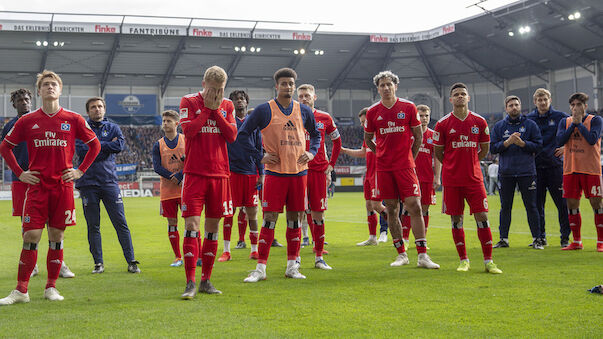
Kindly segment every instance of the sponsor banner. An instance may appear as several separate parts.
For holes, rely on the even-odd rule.
[[[46,21],[19,21],[1,20],[0,18],[0,31],[19,31],[42,32],[50,32],[50,23]]]
[[[116,172],[118,176],[134,174],[136,173],[137,165],[137,164],[133,163],[135,164],[117,164],[116,167]]]
[[[137,182],[120,182],[118,183],[120,190],[133,189],[139,189],[139,183]]]
[[[122,29],[122,34],[145,35],[151,35],[174,36],[187,36],[187,26],[162,26],[156,25],[134,24],[123,24]]]
[[[354,178],[352,177],[348,177],[346,178],[341,178],[340,182],[340,186],[354,186]]]
[[[119,24],[111,23],[83,23],[61,22],[54,22],[52,26],[52,32],[77,33],[111,33],[115,34],[120,32]]]
[[[254,31],[253,36],[254,39],[280,40],[301,40],[308,41],[312,40],[312,33],[303,31],[292,31],[270,30],[265,30],[259,29]]]
[[[251,38],[251,33],[249,29],[226,28],[206,27],[192,26],[189,31],[189,36],[196,37],[202,37],[225,38]]]
[[[0,200],[11,200],[12,198],[12,192],[10,191],[0,191]]]
[[[364,166],[335,166],[335,168],[334,169],[337,175],[362,175],[366,172],[366,167]]]
[[[106,111],[109,116],[114,115],[157,115],[157,95],[153,94],[107,94],[105,99],[106,101]]]
[[[455,31],[455,24],[450,24],[448,25],[442,26],[431,30],[419,32],[410,33],[390,34],[370,34],[370,42],[383,43],[397,43],[410,42],[423,41],[428,40],[451,33]]]

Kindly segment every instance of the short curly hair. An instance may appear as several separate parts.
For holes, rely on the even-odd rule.
[[[11,103],[15,104],[15,102],[19,96],[29,96],[30,100],[32,98],[32,94],[29,90],[24,88],[21,88],[12,92],[11,93],[11,97],[10,99]]]

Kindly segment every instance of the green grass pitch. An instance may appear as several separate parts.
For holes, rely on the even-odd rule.
[[[75,279],[59,279],[57,287],[65,298],[64,302],[48,302],[42,298],[46,277],[46,233],[41,241],[38,261],[42,272],[30,282],[30,303],[0,308],[0,337],[182,337],[192,335],[203,337],[442,337],[562,337],[601,338],[603,334],[603,296],[587,293],[587,288],[603,283],[603,253],[597,253],[593,212],[586,201],[582,205],[584,251],[560,251],[556,210],[550,200],[547,204],[548,247],[539,251],[527,247],[531,240],[521,199],[516,195],[510,239],[511,248],[494,250],[494,260],[503,271],[502,275],[484,274],[481,251],[473,218],[466,214],[465,226],[468,252],[472,267],[468,273],[455,272],[459,259],[452,240],[448,217],[440,213],[441,196],[432,208],[428,238],[429,254],[442,268],[438,270],[417,269],[414,245],[409,249],[410,265],[396,268],[389,266],[397,254],[390,242],[373,247],[356,247],[356,243],[368,237],[362,193],[336,193],[326,214],[327,248],[331,253],[324,258],[334,269],[330,271],[314,270],[312,248],[302,248],[302,273],[308,276],[306,280],[285,279],[286,248],[272,248],[268,266],[268,280],[246,285],[242,281],[255,266],[255,262],[248,259],[249,249],[232,251],[233,260],[225,263],[216,262],[212,278],[213,284],[225,294],[218,296],[199,295],[192,301],[184,301],[179,298],[185,287],[184,269],[168,267],[172,259],[165,220],[158,215],[159,198],[125,198],[127,218],[132,232],[135,251],[142,273],[138,275],[129,274],[114,231],[106,214],[102,215],[102,230],[106,271],[100,275],[92,275],[93,264],[89,251],[80,199],[76,201],[78,226],[67,229],[65,243],[65,261],[76,274]],[[22,244],[18,218],[10,216],[10,201],[1,201],[0,210],[0,298],[15,288],[18,258]],[[489,197],[491,223],[494,241],[498,241],[499,198]],[[285,242],[285,227],[281,216],[276,233],[278,240]],[[235,244],[239,233],[235,226],[232,233]]]

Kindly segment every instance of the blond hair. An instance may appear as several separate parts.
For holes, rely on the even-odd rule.
[[[37,78],[36,85],[38,91],[41,87],[43,79],[47,78],[51,78],[57,81],[60,87],[62,88],[63,84],[61,79],[59,75],[58,75],[54,72],[49,70],[45,70],[41,73],[37,74]]]
[[[218,66],[211,66],[205,71],[203,80],[206,81],[213,81],[222,84],[226,83],[227,79],[227,74],[224,69]]]
[[[544,88],[539,88],[534,92],[533,99],[535,99],[542,96],[546,96],[550,99],[551,98],[551,94],[550,91]]]
[[[313,85],[309,84],[301,84],[297,89],[298,93],[301,90],[305,90],[309,91],[313,93],[315,93],[315,89]]]
[[[416,107],[418,111],[429,112],[429,113],[431,112],[430,108],[426,105],[422,104],[418,105]]]

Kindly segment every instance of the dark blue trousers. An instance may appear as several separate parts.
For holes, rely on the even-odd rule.
[[[560,228],[561,239],[568,239],[571,232],[569,225],[567,205],[566,200],[562,196],[562,189],[563,177],[562,166],[557,166],[559,167],[537,169],[537,206],[540,217],[540,230],[542,238],[546,237],[545,224],[545,213],[546,191],[548,190],[555,204],[558,211],[558,216]]]
[[[509,230],[511,222],[511,214],[516,186],[519,186],[519,188],[526,211],[529,226],[533,238],[541,238],[539,218],[540,219],[537,207],[536,198],[537,189],[535,176],[507,177],[499,176],[499,181],[500,187],[499,192],[501,203],[501,208],[499,218],[499,223],[500,238],[508,239]]]
[[[102,187],[96,186],[87,186],[79,188],[83,204],[83,209],[87,224],[88,234],[89,248],[95,263],[103,263],[102,245],[100,229],[100,202],[102,201],[110,219],[116,231],[125,258],[128,263],[135,261],[134,252],[131,239],[131,235],[125,217],[123,202],[120,193],[118,184],[108,184]]]

